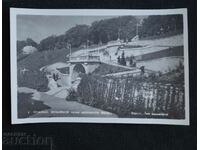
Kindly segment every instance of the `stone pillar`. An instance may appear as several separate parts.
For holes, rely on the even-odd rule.
[[[89,68],[88,63],[83,63],[85,64],[82,64],[85,70],[85,73],[88,74],[89,73],[89,69],[88,66]]]

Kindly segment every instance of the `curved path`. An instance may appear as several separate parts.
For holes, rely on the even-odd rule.
[[[51,95],[48,95],[44,93],[41,93],[41,101],[43,101],[45,105],[47,105],[52,108],[42,111],[40,111],[35,114],[31,116],[31,118],[46,117],[110,117],[115,118],[118,116],[114,114],[106,111],[89,106],[79,103],[75,101],[66,101],[65,99],[56,97]]]
[[[118,116],[112,113],[96,108],[74,101],[66,101],[65,98],[60,98],[55,96],[58,94],[56,94],[59,90],[54,92],[50,91],[45,93],[46,92],[38,92],[37,90],[25,87],[18,87],[18,92],[21,93],[33,93],[32,95],[32,99],[36,100],[41,101],[46,105],[50,107],[50,108],[45,110],[34,112],[33,111],[34,115],[30,116],[30,118],[52,117],[103,117],[101,118],[109,117],[114,118],[118,117]],[[65,88],[60,88],[60,90],[63,90]]]

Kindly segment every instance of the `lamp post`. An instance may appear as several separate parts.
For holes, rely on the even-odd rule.
[[[136,27],[136,35],[138,35],[138,26],[139,26],[137,22]]]
[[[70,58],[71,56],[71,44],[69,44],[70,52]]]
[[[89,46],[89,40],[87,38],[86,44],[86,48],[90,47]]]
[[[118,39],[116,40],[120,40],[120,35],[121,29],[119,27],[118,32]]]
[[[70,51],[69,55],[69,59],[70,61],[71,53],[71,44],[69,43],[68,42],[67,47]]]
[[[138,40],[139,38],[139,34],[138,36],[139,32],[139,28],[141,25],[142,24],[138,23],[136,25],[136,34]]]

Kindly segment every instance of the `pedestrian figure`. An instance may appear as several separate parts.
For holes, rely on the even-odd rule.
[[[121,58],[121,63],[119,64],[126,66],[126,63],[125,54],[123,50]]]
[[[136,59],[133,55],[132,58],[132,67],[136,67]]]
[[[119,55],[117,58],[118,64],[121,64],[121,59]]]
[[[56,81],[56,77],[55,73],[53,73],[53,77],[54,81]]]

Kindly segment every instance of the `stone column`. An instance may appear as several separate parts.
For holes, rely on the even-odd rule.
[[[88,74],[89,72],[89,70],[88,63],[84,63],[83,66],[85,70],[85,73]]]

